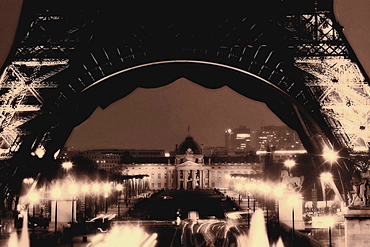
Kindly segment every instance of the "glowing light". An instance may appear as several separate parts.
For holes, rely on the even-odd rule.
[[[111,184],[110,183],[106,183],[103,185],[103,189],[105,193],[109,192],[111,189]]]
[[[295,161],[293,160],[286,160],[284,163],[285,166],[289,168],[291,168],[295,166]]]
[[[248,236],[248,245],[245,246],[249,246],[270,247],[270,246],[266,229],[264,217],[264,213],[261,209],[257,209],[253,215],[252,216],[251,221],[251,225]]]
[[[85,193],[89,192],[90,188],[88,184],[84,184],[81,189],[81,191]]]
[[[328,217],[324,217],[324,221],[323,221],[327,228],[328,227],[333,227],[335,223],[336,222],[334,217],[330,216],[326,216]]]
[[[323,155],[323,156],[325,159],[327,161],[331,163],[335,162],[338,158],[338,156],[337,152],[336,152],[333,150],[329,149],[325,149]]]
[[[99,193],[100,187],[98,183],[94,183],[92,186],[92,188],[93,192],[97,193],[98,191]]]
[[[157,234],[155,233],[150,235],[145,232],[142,228],[138,227],[123,227],[115,226],[107,233],[95,235],[92,239],[92,241],[89,246],[94,247],[117,247],[122,246],[122,242],[126,246],[135,247],[139,247],[143,246],[148,247],[153,247],[156,245],[157,241],[156,242]]]
[[[300,201],[299,199],[300,195],[298,194],[290,194],[289,196],[288,194],[288,199],[287,201],[290,206],[295,207],[296,207],[296,206]]]
[[[23,181],[23,183],[27,184],[31,184],[35,181],[34,180],[33,178],[24,178]]]
[[[62,167],[66,170],[68,170],[72,168],[73,167],[73,163],[71,162],[64,162],[63,164],[62,162]]]
[[[117,184],[116,186],[116,190],[119,191],[123,190],[123,185],[121,184]]]
[[[238,183],[239,184],[235,184],[237,185],[235,186],[237,190],[241,190],[242,188],[242,184]]]
[[[273,189],[273,194],[277,197],[279,198],[282,197],[283,193],[284,195],[284,190],[282,186],[278,186]]]
[[[38,193],[34,192],[30,192],[27,196],[30,202],[33,204],[38,202],[40,198],[40,195]]]
[[[324,172],[322,173],[321,173],[320,177],[321,181],[326,182],[328,183],[332,181],[332,174],[329,172]]]
[[[34,153],[38,158],[42,158],[45,154],[46,151],[44,147],[38,147],[34,152]]]
[[[77,194],[78,190],[78,188],[77,184],[73,183],[69,185],[69,193],[73,195]]]
[[[51,190],[51,194],[54,199],[59,199],[61,197],[62,193],[61,188],[59,187],[55,187]]]

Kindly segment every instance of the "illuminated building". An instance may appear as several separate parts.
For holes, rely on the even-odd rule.
[[[137,163],[125,164],[124,174],[132,175],[149,174],[149,184],[150,188],[155,190],[164,189],[191,189],[228,188],[229,180],[232,174],[244,174],[247,176],[255,177],[262,176],[263,164],[256,162],[245,162],[245,156],[237,156],[230,160],[228,157],[205,157],[200,147],[191,136],[187,136],[185,140],[180,144],[176,150],[174,157],[167,158],[167,162],[157,163]]]
[[[257,139],[258,143],[257,146],[257,150],[261,151],[265,151],[267,148],[277,150],[304,150],[304,148],[297,133],[293,130],[286,126],[262,126],[261,129],[257,135]]]
[[[248,151],[251,150],[251,133],[250,129],[245,126],[241,126],[238,128],[225,130],[225,146],[227,150],[244,150]]]
[[[202,148],[197,144],[191,136],[187,136],[171,155],[163,150],[143,150],[129,149],[125,150],[115,149],[102,149],[88,150],[80,152],[75,152],[72,154],[81,156],[92,161],[98,169],[103,169],[112,172],[118,172],[124,175],[148,175],[149,179],[148,183],[150,188],[154,190],[164,189],[196,189],[219,188],[227,188],[229,184],[229,180],[232,174],[242,174],[253,177],[262,177],[263,165],[258,161],[258,157],[244,152],[230,156],[229,154],[225,155],[220,155],[204,156]],[[60,158],[71,160],[73,158],[67,156],[67,152],[61,152]]]

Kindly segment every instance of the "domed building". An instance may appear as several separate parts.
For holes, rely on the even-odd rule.
[[[212,188],[227,189],[230,187],[230,178],[234,175],[238,174],[247,177],[262,177],[263,169],[262,163],[256,162],[246,162],[245,159],[224,159],[212,157],[204,157],[201,147],[197,143],[189,134],[182,143],[176,148],[174,157],[167,157],[165,162],[162,157],[162,162],[146,163],[140,163],[124,164],[125,168],[124,173],[128,175],[140,175],[145,174],[149,175],[149,179],[148,184],[150,189],[154,190],[165,189],[191,190],[196,189],[208,189]]]

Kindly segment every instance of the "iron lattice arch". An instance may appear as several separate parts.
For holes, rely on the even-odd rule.
[[[320,156],[325,148],[339,150],[341,156],[349,158],[368,147],[368,110],[363,109],[367,106],[368,92],[367,77],[334,18],[331,1],[278,1],[271,0],[242,6],[182,6],[180,10],[175,6],[150,6],[144,9],[139,6],[127,6],[123,9],[114,4],[101,6],[92,4],[68,7],[41,1],[37,4],[25,1],[16,41],[1,78],[1,136],[5,174],[12,174],[21,178],[42,171],[42,164],[30,169],[25,160],[42,160],[44,164],[51,160],[66,141],[73,128],[88,118],[97,107],[105,107],[128,94],[138,87],[158,87],[168,84],[181,77],[185,77],[207,88],[216,88],[226,85],[243,95],[263,102],[290,127],[296,130],[308,152],[321,162]],[[354,167],[349,159],[341,159],[336,167],[344,192]],[[1,182],[6,194],[17,187],[4,177]],[[354,113],[359,120],[353,118]]]

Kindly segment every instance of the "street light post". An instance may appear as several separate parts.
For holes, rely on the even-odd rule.
[[[55,226],[54,231],[56,234],[57,230],[57,217],[58,205],[57,204],[58,200],[56,198],[55,200]]]
[[[58,215],[57,217],[58,209],[58,199],[61,195],[61,189],[58,187],[54,187],[54,189],[52,191],[52,196],[55,200],[55,227],[54,231],[56,234],[57,230],[57,225]]]
[[[295,225],[293,224],[295,224],[294,220],[295,222],[294,215],[294,204],[292,207],[292,245],[295,246],[294,241],[295,243],[295,238],[294,240],[295,234]]]
[[[94,216],[96,217],[98,212],[97,205],[97,198],[99,189],[99,185],[98,183],[94,183],[92,186],[92,190],[93,190],[95,196],[94,201],[95,199],[95,209]]]
[[[294,160],[286,160],[284,163],[287,168],[288,166],[289,172],[289,176],[291,177],[292,175],[291,170],[295,165],[295,164]]]
[[[118,184],[116,185],[117,195],[117,203],[118,213],[118,217],[120,217],[120,195],[123,188],[123,185],[122,184]]]
[[[75,183],[71,183],[73,184],[70,184],[69,188],[69,192],[71,195],[71,207],[72,205],[71,212],[71,229],[72,229],[74,221],[74,202],[75,196],[78,191],[78,188],[76,184]]]
[[[111,189],[111,184],[109,183],[105,183],[103,187],[104,192],[105,204],[105,213],[109,212],[108,211],[108,199],[109,193]]]
[[[299,194],[291,194],[288,199],[288,203],[292,208],[292,240],[292,246],[295,246],[295,208],[297,204],[299,201]]]
[[[85,204],[84,209],[84,229],[83,242],[87,242],[87,222],[86,224],[87,218],[87,199],[86,194],[89,190],[89,186],[86,184],[85,183],[82,187],[82,191],[84,194],[84,206]]]
[[[322,183],[323,189],[323,195],[325,202],[325,213],[328,214],[329,212],[327,197],[327,193],[326,184],[327,184],[331,185],[332,181],[332,174],[329,172],[324,172],[320,174],[320,179]]]

